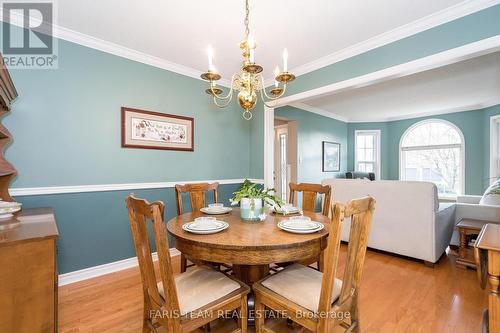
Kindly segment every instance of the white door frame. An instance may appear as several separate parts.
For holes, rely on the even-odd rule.
[[[290,157],[288,153],[289,148],[289,136],[288,123],[280,125],[276,125],[274,128],[275,134],[274,145],[275,149],[274,160],[274,181],[273,186],[280,195],[283,190],[281,187],[282,177],[281,170],[281,150],[280,145],[281,141],[280,136],[285,133],[286,137],[286,147],[285,151],[286,161],[286,183],[289,184],[288,180],[290,176],[289,165],[290,167],[289,161]],[[286,191],[285,200],[287,200],[288,196],[288,186],[285,186],[284,190]],[[278,149],[278,151],[275,150]]]
[[[498,122],[500,121],[500,115],[490,116],[490,157],[489,155],[490,163],[490,169],[489,176],[490,174],[489,184],[491,184],[495,181],[499,174],[499,169],[498,159],[500,158],[499,153],[499,148],[498,144],[499,138]]]
[[[333,93],[339,93],[399,78],[459,62],[495,52],[500,51],[500,36],[496,36],[485,39],[452,49],[378,71],[303,92],[281,98],[271,103],[272,106],[264,106],[264,183],[266,187],[273,187],[274,182],[273,178],[274,162],[274,109],[283,106],[292,105],[303,102],[313,98],[329,95]]]

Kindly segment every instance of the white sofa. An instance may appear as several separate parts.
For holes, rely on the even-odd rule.
[[[368,247],[423,260],[432,263],[436,263],[449,244],[452,236],[455,224],[455,203],[439,204],[436,187],[433,183],[402,181],[377,181],[342,179],[328,179],[321,182],[332,186],[332,201],[346,202],[351,199],[369,195],[376,199],[376,205]],[[346,220],[342,232],[342,240],[347,241],[350,227],[350,221]]]
[[[457,224],[461,219],[466,218],[481,220],[500,223],[500,206],[486,205],[479,205],[479,201],[481,200],[481,196],[468,195],[464,196],[458,196],[457,201],[455,207],[455,224]],[[452,239],[451,244],[455,245],[459,245],[459,238],[458,231],[456,227]]]

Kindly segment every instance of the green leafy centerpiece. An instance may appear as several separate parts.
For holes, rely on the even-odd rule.
[[[252,221],[260,220],[264,213],[264,205],[271,206],[276,209],[281,207],[284,203],[282,199],[276,195],[275,189],[266,189],[246,179],[239,189],[239,190],[233,193],[234,197],[230,199],[231,205],[235,205],[240,204],[241,219]]]

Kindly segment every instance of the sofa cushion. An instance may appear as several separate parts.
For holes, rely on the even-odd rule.
[[[491,184],[485,192],[479,203],[481,205],[489,205],[500,206],[500,179]]]

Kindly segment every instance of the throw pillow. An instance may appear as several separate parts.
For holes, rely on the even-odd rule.
[[[480,201],[479,204],[484,205],[495,205],[500,206],[500,179],[488,187],[488,188],[485,192]]]

